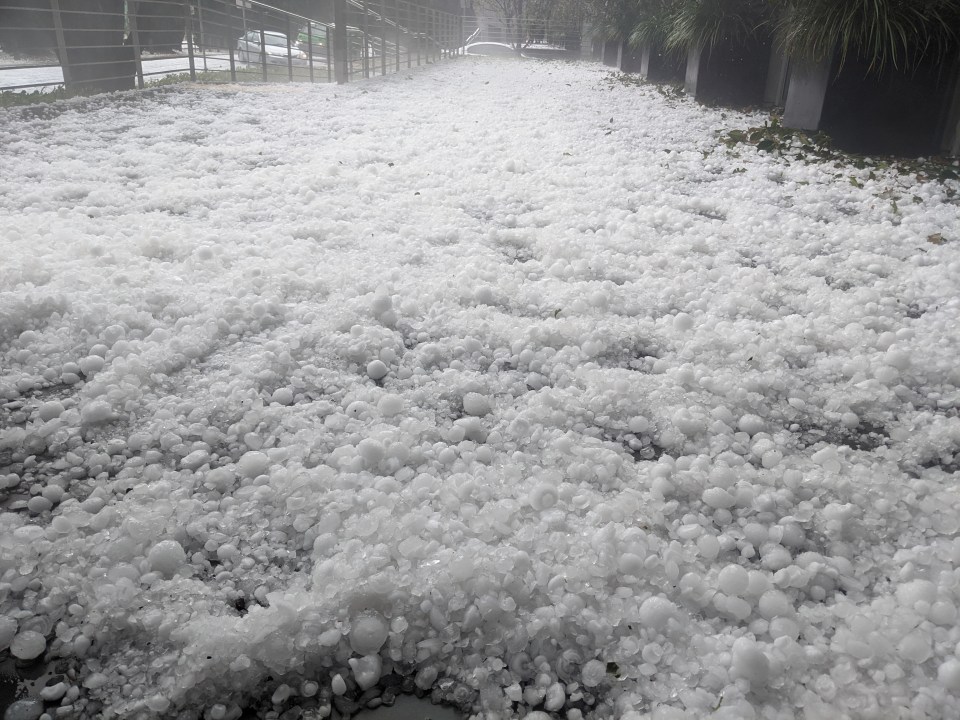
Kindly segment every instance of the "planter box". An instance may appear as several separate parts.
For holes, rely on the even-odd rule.
[[[816,64],[793,63],[790,70],[783,124],[788,127],[811,130],[822,130],[830,135],[837,147],[847,151],[868,154],[893,154],[910,156],[960,153],[960,51],[952,63],[938,64],[931,60],[922,61],[909,71],[888,67],[880,74],[868,73],[869,62],[864,58],[850,57],[841,69],[838,58]]]
[[[770,39],[762,38],[738,44],[730,43],[720,43],[709,51],[698,48],[691,49],[688,53],[684,86],[687,93],[704,102],[738,105],[761,105],[764,99],[771,49]]]

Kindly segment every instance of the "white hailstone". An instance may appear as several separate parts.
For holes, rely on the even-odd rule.
[[[639,576],[643,571],[645,564],[644,558],[632,553],[623,553],[618,560],[618,570],[623,574],[628,575]]]
[[[59,682],[53,685],[46,685],[40,692],[40,697],[46,702],[59,702],[67,692],[68,688],[67,684],[63,682]]]
[[[105,686],[109,682],[109,678],[105,674],[97,672],[93,672],[86,677],[82,683],[84,687],[92,690],[96,690]]]
[[[17,633],[18,624],[15,619],[6,615],[0,615],[0,651],[7,649]]]
[[[180,461],[180,467],[190,470],[195,470],[210,461],[210,454],[206,450],[201,449],[191,452]]]
[[[565,691],[565,686],[559,682],[555,682],[548,687],[545,694],[544,707],[547,712],[556,712],[562,708],[566,700]]]
[[[358,443],[357,448],[358,455],[362,458],[366,466],[372,468],[377,466],[383,460],[386,455],[386,449],[382,443],[372,438],[365,438]]]
[[[911,356],[907,351],[893,346],[886,351],[884,358],[884,363],[898,370],[903,371],[909,368],[911,364]]]
[[[240,552],[234,545],[227,543],[219,546],[216,551],[217,557],[221,562],[229,561],[236,562],[240,557]]]
[[[729,492],[722,488],[715,487],[707,488],[702,494],[702,500],[705,504],[714,509],[728,509],[736,505],[736,498]]]
[[[848,429],[854,429],[858,427],[860,423],[860,419],[858,415],[852,412],[846,412],[841,415],[841,425]]]
[[[109,421],[115,417],[111,406],[108,402],[100,400],[97,400],[86,403],[81,410],[81,422],[85,425],[97,424]]]
[[[80,359],[78,363],[83,374],[87,376],[90,376],[102,370],[105,364],[104,358],[97,355],[90,355],[81,359]]]
[[[46,422],[59,417],[64,413],[65,409],[64,405],[58,401],[49,401],[42,404],[38,410],[38,416],[40,420]]]
[[[315,696],[319,691],[319,685],[316,681],[307,680],[302,683],[300,694],[304,697],[309,698]]]
[[[584,664],[581,675],[582,684],[586,687],[591,688],[598,686],[606,678],[606,665],[601,660],[593,659]]]
[[[715,559],[718,555],[721,549],[719,540],[715,535],[704,534],[697,541],[698,552],[708,561]]]
[[[346,682],[340,674],[333,675],[331,682],[331,689],[334,695],[341,696],[346,692],[347,688]]]
[[[766,429],[766,424],[764,420],[758,416],[753,414],[746,414],[741,417],[738,422],[738,429],[741,431],[753,436]]]
[[[44,707],[42,699],[28,698],[15,701],[8,706],[3,716],[3,720],[39,720],[44,714]]]
[[[349,639],[352,650],[357,654],[363,656],[377,653],[386,641],[389,633],[389,627],[386,621],[378,612],[368,612],[360,615],[352,621]]]
[[[758,605],[761,616],[765,619],[770,620],[776,617],[792,617],[796,614],[794,608],[788,596],[784,593],[778,590],[768,590],[760,596]]]
[[[897,651],[902,659],[904,659],[912,663],[919,664],[924,662],[932,656],[933,652],[932,643],[930,635],[922,630],[914,630],[901,639],[897,646]]]
[[[554,720],[548,713],[541,711],[531,711],[525,715],[523,720]]]
[[[721,591],[729,595],[741,597],[746,594],[749,583],[749,575],[747,570],[740,565],[730,564],[723,568],[720,572],[718,578],[718,586]]]
[[[936,624],[943,626],[950,626],[954,624],[958,615],[957,607],[952,601],[940,601],[935,603],[930,607],[929,619]]]
[[[783,617],[776,617],[769,621],[768,631],[773,640],[782,637],[787,637],[791,639],[796,640],[799,636],[800,629],[798,623],[791,619]]]
[[[21,660],[32,660],[40,656],[46,648],[46,641],[44,637],[41,633],[29,630],[25,630],[17,634],[12,640],[10,644],[10,651],[13,656]]]
[[[271,697],[271,703],[275,705],[281,705],[289,699],[293,692],[289,685],[282,684],[276,688],[276,689]]]
[[[371,302],[370,309],[373,315],[378,316],[392,309],[393,305],[392,298],[388,295],[379,293],[376,294]]]
[[[768,680],[770,668],[769,661],[762,648],[754,641],[748,638],[741,637],[734,642],[732,650],[732,669],[736,675],[749,681],[754,689]]]
[[[400,413],[403,408],[403,399],[401,396],[392,394],[381,397],[377,405],[379,412],[385,417],[391,417]]]
[[[664,596],[653,596],[643,601],[638,610],[638,620],[645,627],[662,632],[666,630],[669,619],[677,617],[678,607]]]
[[[30,498],[27,502],[27,509],[34,514],[40,514],[49,510],[53,507],[53,503],[45,497],[39,495]]]
[[[633,416],[628,421],[628,428],[631,433],[638,434],[646,432],[650,430],[651,426],[650,420],[643,416]]]
[[[771,469],[779,465],[783,458],[783,453],[778,450],[768,450],[761,455],[761,462],[762,466],[767,469]]]
[[[204,487],[221,492],[225,492],[233,486],[235,482],[235,476],[233,472],[226,468],[221,467],[210,470],[205,476],[203,481]]]
[[[366,655],[360,658],[350,658],[348,662],[353,672],[354,678],[359,688],[364,691],[374,686],[379,682],[382,672],[382,662],[379,655],[375,654],[371,655]]]
[[[953,692],[960,692],[960,660],[954,659],[949,659],[941,664],[938,668],[937,674],[938,680],[944,687]]]
[[[912,609],[919,602],[931,604],[936,600],[937,594],[937,586],[928,580],[916,579],[901,584],[897,587],[896,594],[897,599],[902,606]]]
[[[491,412],[491,407],[488,397],[475,392],[467,392],[463,398],[463,403],[464,411],[469,415],[479,417],[486,415]]]
[[[289,388],[284,387],[276,389],[272,394],[270,402],[286,406],[293,404],[294,399],[294,392]]]
[[[367,364],[366,371],[369,378],[375,381],[382,379],[387,375],[389,371],[387,366],[383,361],[376,359],[371,361]]]
[[[172,576],[186,561],[186,554],[181,544],[174,540],[163,540],[152,547],[147,556],[148,565],[151,571],[159,572],[166,577]]]
[[[474,300],[477,304],[484,305],[496,305],[496,295],[494,289],[488,285],[482,285],[477,288],[474,293]]]
[[[270,465],[269,457],[264,453],[256,450],[244,453],[237,462],[236,466],[237,470],[240,475],[249,479],[253,479],[266,473]]]
[[[527,500],[531,507],[539,511],[545,510],[553,507],[556,503],[558,499],[558,489],[554,484],[547,482],[541,482],[529,491]]]
[[[694,324],[693,319],[689,314],[681,312],[676,315],[673,320],[673,326],[675,330],[682,332],[690,330]]]

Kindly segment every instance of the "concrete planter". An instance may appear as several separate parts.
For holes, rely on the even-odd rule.
[[[694,47],[688,52],[684,84],[685,92],[704,102],[738,105],[759,105],[763,103],[767,82],[771,43],[766,37],[743,43],[721,43],[709,50]]]
[[[810,130],[822,130],[831,136],[836,146],[847,151],[871,154],[924,155],[942,153],[960,155],[960,51],[952,63],[940,65],[932,60],[922,61],[908,72],[888,66],[881,74],[868,73],[869,62],[863,58],[848,58],[842,69],[836,58],[818,63],[791,62],[783,121],[786,127]]]

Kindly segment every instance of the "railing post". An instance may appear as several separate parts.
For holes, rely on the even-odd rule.
[[[196,81],[196,69],[193,42],[193,27],[190,0],[184,0],[183,4],[184,8],[185,23],[186,29],[186,35],[188,50],[189,69],[191,81]]]
[[[229,58],[231,82],[237,81],[233,38],[234,34],[232,22],[233,16],[232,7],[232,3],[226,3],[226,27],[228,51]]]
[[[138,89],[143,89],[144,85],[143,72],[138,27],[137,17],[139,10],[139,0],[128,0],[127,9],[127,14],[133,46],[133,47]]]
[[[51,5],[60,61],[61,68],[64,80],[64,85],[66,89],[70,89],[72,82],[69,57],[68,58],[64,32],[62,22],[59,0],[51,0]]]
[[[395,19],[396,38],[395,49],[396,72],[400,73],[401,65],[401,43],[402,37],[401,33],[400,10],[400,0],[394,0],[394,7],[395,11],[394,15]]]
[[[309,72],[309,79],[310,83],[314,83],[313,47],[314,47],[312,29],[312,21],[308,20],[307,25],[307,34],[308,48],[307,52]]]
[[[334,32],[333,45],[335,77],[338,84],[346,83],[349,79],[349,57],[347,43],[347,23],[346,0],[334,0]]]
[[[331,38],[330,27],[328,24],[325,28],[325,44],[326,66],[327,81],[328,83],[332,82],[333,70],[333,62],[331,44]]]
[[[293,67],[292,58],[291,35],[291,24],[289,14],[286,17],[286,37],[288,68],[288,80],[293,83]]]
[[[417,30],[416,36],[417,38],[417,66],[420,66],[421,62],[421,46],[423,43],[422,37],[423,39],[421,16],[421,7],[418,5],[414,5],[415,10]]]
[[[369,28],[368,7],[366,0],[361,3],[363,15],[361,26],[362,42],[363,40],[362,51],[362,62],[363,78],[370,78],[370,46],[368,28]]]
[[[463,19],[463,15],[462,11],[458,18],[458,55],[465,55],[465,40],[463,28],[464,26]]]
[[[261,26],[259,32],[260,52],[260,56],[262,71],[262,79],[265,83],[268,81],[268,74],[266,49],[265,32],[263,28],[262,18],[261,20]]]
[[[380,0],[379,6],[380,28],[381,69],[381,74],[386,75],[386,66],[387,62],[386,58],[387,54],[386,41],[387,32],[385,10],[386,12],[386,0]]]

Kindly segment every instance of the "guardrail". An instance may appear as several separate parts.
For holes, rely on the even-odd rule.
[[[0,0],[0,91],[47,90],[61,87],[71,92],[102,91],[141,88],[164,77],[178,74],[197,82],[277,81],[346,82],[454,57],[463,52],[462,17],[408,0],[333,0],[333,17],[313,18],[288,12],[254,0],[105,0],[90,4],[98,10],[85,10],[81,0]]]

